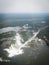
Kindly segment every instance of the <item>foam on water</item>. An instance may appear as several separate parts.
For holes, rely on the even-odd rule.
[[[7,48],[3,50],[6,50],[9,54],[8,58],[9,57],[10,57],[24,53],[23,52],[23,50],[18,48],[22,45],[21,39],[22,41],[22,39],[19,34],[18,32],[15,37],[16,43],[11,45],[8,50]]]
[[[15,27],[7,27],[0,29],[0,34],[12,31],[18,31],[22,28],[18,26]]]
[[[23,49],[20,48],[27,46],[25,45],[27,44],[33,40],[34,40],[34,39],[39,32],[39,31],[35,33],[35,35],[28,40],[23,44],[22,41],[23,40],[18,32],[15,37],[16,43],[10,46],[9,49],[5,48],[7,49],[3,49],[5,50],[9,53],[8,57],[12,57],[16,55],[23,54],[24,53]]]
[[[16,33],[15,39],[16,41],[16,43],[11,45],[7,50],[7,48],[3,49],[5,50],[9,53],[8,57],[12,57],[16,55],[23,54],[24,52],[24,50],[22,48],[24,47],[33,40],[35,40],[36,43],[37,40],[36,37],[39,32],[43,29],[47,27],[49,26],[47,26],[39,30],[28,40],[23,44],[22,42],[22,38],[19,33]],[[37,45],[39,47],[40,47],[38,43],[37,41]],[[41,41],[41,39],[38,40]],[[43,41],[42,40],[42,42],[43,42]],[[41,45],[41,44],[40,43],[40,45]],[[36,46],[36,48],[37,48],[37,47]]]

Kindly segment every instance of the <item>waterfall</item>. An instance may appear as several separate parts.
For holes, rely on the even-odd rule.
[[[6,48],[7,49],[3,49],[9,53],[8,57],[12,57],[16,55],[23,54],[24,52],[22,48],[23,47],[24,47],[30,42],[35,39],[36,35],[37,37],[37,33],[38,35],[40,31],[48,27],[49,26],[46,26],[40,29],[29,39],[23,44],[22,42],[23,40],[18,32],[17,34],[16,32],[15,41],[16,39],[16,43],[11,45],[8,49]]]
[[[10,57],[21,54],[23,53],[23,52],[22,48],[20,51],[19,46],[20,48],[22,44],[23,45],[22,41],[23,41],[19,33],[17,33],[15,37],[16,43],[11,45],[8,49],[6,48],[7,49],[3,49],[9,53],[8,57]]]
[[[33,37],[32,37],[23,44],[22,42],[23,40],[18,32],[15,37],[16,43],[11,45],[8,50],[7,48],[3,50],[7,51],[9,53],[8,57],[12,57],[16,55],[23,54],[24,53],[23,49],[20,49],[25,46],[27,45],[25,44],[27,44],[33,40],[34,38],[35,40],[35,38],[39,32],[39,31],[35,33]]]

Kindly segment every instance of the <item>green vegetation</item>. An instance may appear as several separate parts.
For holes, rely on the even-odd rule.
[[[0,39],[0,45],[5,41],[1,41]]]
[[[10,40],[10,37],[13,37],[17,34],[15,33],[17,32],[12,31],[8,32],[0,34],[0,48],[2,44],[5,44],[5,48],[6,46],[8,48],[11,44],[15,44],[15,41],[17,41],[12,39],[12,38]],[[4,40],[4,38],[5,38],[5,39]]]
[[[16,32],[12,31],[8,32],[0,34],[0,39],[5,38],[6,38],[10,37],[15,36]]]
[[[23,41],[27,41],[32,35],[32,33],[28,31],[21,31],[20,33],[21,37],[25,40]]]
[[[11,44],[15,44],[16,40],[11,40]]]
[[[40,32],[37,36],[42,39],[45,40],[46,43],[49,47],[49,27],[45,29]]]
[[[48,37],[46,38],[49,39],[49,27],[41,31],[40,32],[37,36],[38,36],[38,37],[43,39],[44,36]]]
[[[25,42],[28,38],[26,34],[26,32],[22,31],[24,32],[20,32],[21,35]]]

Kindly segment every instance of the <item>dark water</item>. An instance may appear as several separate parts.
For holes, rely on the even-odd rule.
[[[7,64],[16,65],[14,64],[19,65],[44,65],[42,64],[47,65],[49,65],[49,48],[46,44],[46,43],[42,41],[40,42],[36,41],[32,44],[34,45],[30,45],[33,43],[30,43],[27,45],[31,47],[25,47],[21,48],[25,51],[24,52],[21,56],[21,54],[16,56],[11,57],[11,58],[6,57],[7,54],[7,52],[2,51],[2,56],[5,56],[6,58],[4,59],[9,60],[11,61],[5,62],[7,61],[2,61],[2,63]],[[38,43],[37,44],[37,42],[38,42]]]
[[[28,48],[24,48],[24,54],[13,57],[11,61],[12,63],[14,61],[17,65],[21,65],[19,64],[24,65],[44,65],[42,64],[47,65],[49,65],[49,47],[45,46],[47,45],[42,46],[42,44],[40,47],[40,44],[38,49],[38,44],[37,47],[31,48],[32,47]],[[35,44],[35,46],[36,46],[36,45]],[[36,48],[36,49],[35,50],[35,48]]]
[[[41,53],[37,56],[37,57],[36,59],[33,55],[33,52],[31,55],[29,51],[28,53],[28,50],[27,51],[28,54],[27,55],[25,51],[25,55],[20,55],[16,57],[13,57],[11,61],[12,62],[10,62],[5,63],[4,61],[4,64],[8,64],[6,63],[13,65],[11,64],[23,65],[44,65],[42,64],[47,65],[49,65],[49,49],[45,49],[45,51]],[[29,57],[29,53],[30,54],[30,55]],[[34,58],[34,59],[33,60],[33,58]]]

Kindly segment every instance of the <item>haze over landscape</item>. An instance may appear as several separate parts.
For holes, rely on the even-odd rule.
[[[8,63],[8,65],[16,65],[14,64],[19,65],[49,65],[49,0],[0,0],[0,63],[3,63],[4,65]]]
[[[49,0],[0,0],[0,13],[47,13],[48,12],[49,14]]]

